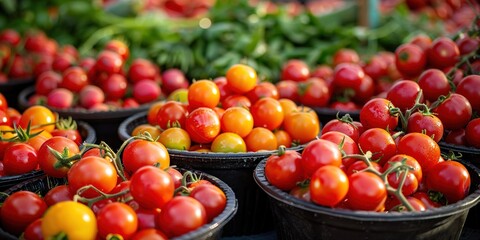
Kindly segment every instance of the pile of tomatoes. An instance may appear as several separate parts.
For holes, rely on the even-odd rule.
[[[307,107],[299,106],[289,99],[279,99],[275,86],[268,82],[257,83],[256,71],[249,66],[242,64],[236,64],[228,70],[225,77],[220,77],[213,80],[199,80],[192,83],[184,93],[187,103],[173,100],[156,104],[149,109],[147,117],[148,124],[139,125],[133,130],[132,135],[145,131],[149,132],[168,148],[172,149],[221,152],[240,152],[268,150],[276,150],[278,146],[283,145],[289,147],[296,144],[304,144],[312,140],[318,135],[320,128],[319,121],[316,113]]]
[[[105,142],[98,145],[85,143],[81,148],[70,139],[54,137],[46,141],[40,148],[41,167],[47,176],[66,179],[68,183],[47,189],[43,198],[35,193],[27,191],[18,191],[7,197],[2,206],[0,216],[3,229],[17,236],[23,232],[27,239],[49,239],[54,237],[63,236],[69,239],[105,239],[109,236],[117,236],[124,239],[142,239],[154,237],[165,239],[178,236],[194,230],[210,222],[226,208],[226,195],[217,185],[190,172],[182,172],[170,167],[170,159],[166,148],[160,143],[155,141],[147,134],[128,139],[116,153]]]

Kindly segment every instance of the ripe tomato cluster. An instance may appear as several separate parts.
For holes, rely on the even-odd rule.
[[[132,136],[147,130],[169,149],[223,152],[240,152],[268,150],[276,150],[279,145],[290,147],[295,144],[304,144],[312,140],[318,135],[320,128],[318,117],[314,111],[307,107],[298,106],[292,101],[288,99],[280,99],[274,85],[269,82],[258,82],[255,70],[248,65],[238,64],[231,67],[227,72],[225,77],[220,77],[213,80],[200,80],[193,82],[185,93],[187,103],[176,101],[161,102],[151,107],[147,116],[148,124],[139,125],[133,130]]]
[[[102,51],[95,57],[80,57],[76,48],[70,45],[61,46],[54,40],[47,37],[43,32],[37,31],[28,32],[23,40],[18,32],[12,29],[7,29],[0,32],[0,71],[0,83],[5,82],[9,79],[26,78],[32,77],[36,78],[35,87],[35,94],[28,98],[31,105],[42,104],[59,109],[70,109],[77,108],[100,111],[114,109],[135,107],[161,99],[164,94],[169,94],[176,89],[188,87],[189,83],[184,74],[177,69],[168,69],[162,72],[154,63],[149,60],[140,58],[130,59],[130,51],[127,45],[119,40],[111,40],[106,43]]]
[[[3,229],[18,236],[22,233],[30,239],[48,239],[62,235],[69,239],[105,239],[109,236],[117,236],[124,239],[143,239],[147,238],[164,239],[175,237],[197,229],[203,225],[210,222],[226,208],[226,195],[217,185],[188,171],[183,172],[171,167],[168,152],[162,144],[153,140],[149,135],[141,135],[127,140],[116,153],[106,143],[96,144],[84,144],[81,149],[67,141],[46,141],[41,148],[43,161],[48,167],[43,168],[47,176],[66,179],[67,183],[50,188],[43,197],[28,191],[17,191],[5,199],[0,212],[0,218]]]
[[[0,177],[11,175],[21,175],[36,170],[44,170],[43,167],[48,159],[44,158],[49,150],[45,147],[41,148],[45,142],[69,142],[70,145],[76,147],[77,151],[79,146],[83,143],[83,139],[80,133],[77,129],[77,125],[75,121],[71,119],[59,119],[52,111],[45,107],[41,106],[33,106],[28,108],[21,114],[17,111],[13,109],[10,111],[10,115],[4,116],[11,121],[8,121],[0,123]],[[0,93],[0,100],[2,96]]]

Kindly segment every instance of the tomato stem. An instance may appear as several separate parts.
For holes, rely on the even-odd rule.
[[[92,185],[88,185],[82,187],[78,189],[76,195],[75,195],[73,200],[76,202],[80,202],[87,203],[87,205],[91,208],[93,204],[101,200],[113,198],[121,197],[129,193],[131,189],[126,189],[119,192],[113,194],[109,194],[105,193],[94,186]],[[92,198],[90,198],[82,197],[81,194],[90,189],[94,189],[93,190],[100,194],[100,196]]]

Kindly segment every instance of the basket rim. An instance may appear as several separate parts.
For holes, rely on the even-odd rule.
[[[444,148],[444,150],[451,150],[463,153],[474,154],[480,155],[480,149],[478,148],[466,146],[458,145],[453,144],[445,142],[446,141],[442,140],[438,142],[439,146]]]
[[[313,110],[319,115],[329,115],[336,116],[338,112],[339,117],[340,116],[344,116],[342,115],[348,114],[353,118],[358,118],[360,115],[360,110],[346,111],[348,110],[341,110],[325,107],[312,107]]]
[[[175,156],[198,158],[206,157],[211,158],[229,158],[233,157],[238,158],[256,158],[269,156],[278,152],[278,150],[269,150],[254,152],[229,153],[217,152],[202,152],[182,150],[172,149],[167,148],[168,153]],[[140,112],[129,117],[123,121],[119,126],[118,130],[118,134],[121,140],[124,141],[131,137],[130,133],[127,132],[129,125],[136,121],[143,121],[147,123],[146,117],[148,112]],[[299,151],[303,149],[304,145],[299,145],[299,146],[287,148],[287,150],[292,150]]]
[[[345,209],[334,209],[314,204],[314,203],[301,200],[277,188],[269,183],[266,178],[264,172],[266,161],[268,159],[263,159],[257,166],[254,171],[254,179],[258,186],[271,198],[284,204],[301,209],[314,214],[324,214],[335,217],[361,221],[390,222],[435,219],[450,216],[459,213],[476,205],[480,200],[480,189],[478,185],[476,190],[470,194],[464,199],[455,203],[445,206],[420,212],[391,212],[387,213],[367,211],[357,211]],[[457,160],[469,168],[470,168],[480,176],[480,170],[473,165],[463,160]]]
[[[80,108],[78,109],[60,109],[48,106],[44,106],[58,113],[62,116],[70,116],[75,119],[82,120],[88,120],[111,119],[121,117],[125,117],[130,116],[135,113],[146,110],[155,102],[143,104],[138,107],[132,108],[121,108],[113,110],[105,111],[94,111]],[[29,107],[28,98],[31,95],[35,93],[35,86],[29,86],[21,91],[18,96],[18,100],[20,107],[25,109]]]
[[[29,77],[25,78],[10,78],[5,82],[0,83],[0,86],[5,87],[10,87],[25,84],[31,83],[35,81],[35,78],[33,77]]]

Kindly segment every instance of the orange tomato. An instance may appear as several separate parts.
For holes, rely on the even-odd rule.
[[[266,128],[261,127],[257,127],[253,129],[252,130],[248,136],[244,139],[247,146],[247,150],[250,151],[257,152],[255,151],[268,150],[276,150],[278,146],[277,140],[273,132]]]
[[[221,119],[221,128],[223,132],[230,132],[238,134],[239,136],[243,138],[247,136],[253,128],[254,122],[252,114],[246,109],[242,107],[231,107],[226,110],[223,115]]]
[[[227,86],[233,91],[240,94],[246,93],[253,89],[257,83],[257,74],[255,70],[251,67],[243,64],[235,64],[227,70],[226,75],[227,82]]]

